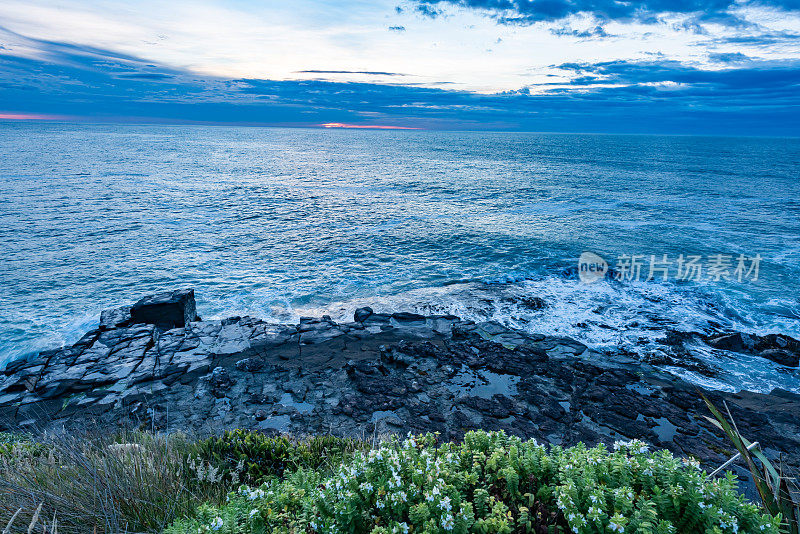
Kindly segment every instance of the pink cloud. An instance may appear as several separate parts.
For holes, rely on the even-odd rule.
[[[320,125],[321,127],[326,128],[341,128],[364,129],[392,129],[415,130],[420,128],[386,125],[371,125],[359,124],[337,123],[325,123]]]
[[[45,114],[25,113],[0,112],[0,120],[62,120],[68,118],[64,116]]]

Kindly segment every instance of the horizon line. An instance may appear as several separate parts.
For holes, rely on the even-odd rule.
[[[326,123],[322,124],[237,122],[212,121],[170,120],[154,118],[131,117],[124,120],[110,118],[106,119],[96,117],[25,113],[12,113],[0,112],[0,123],[55,123],[83,125],[180,126],[238,127],[247,128],[283,128],[320,130],[351,129],[347,126],[324,127],[323,124],[347,124],[345,123]],[[376,127],[353,125],[353,129],[369,129],[379,131],[401,130],[425,132],[458,132],[481,133],[516,134],[588,135],[629,136],[705,137],[785,139],[800,139],[800,135],[773,134],[755,135],[711,133],[688,133],[641,131],[584,131],[509,129],[480,129],[459,127],[445,128],[432,128],[389,126]],[[12,114],[16,117],[6,117]],[[27,117],[20,118],[20,114]]]

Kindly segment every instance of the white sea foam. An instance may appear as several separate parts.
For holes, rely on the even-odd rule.
[[[203,318],[249,315],[277,322],[294,322],[302,315],[328,314],[347,321],[355,307],[453,314],[477,320],[492,319],[533,332],[569,335],[599,349],[620,347],[646,356],[663,348],[657,340],[668,330],[774,332],[800,337],[800,216],[797,141],[720,138],[691,138],[441,132],[386,132],[160,126],[50,124],[0,125],[5,172],[0,175],[0,288],[0,361],[73,342],[96,325],[101,309],[158,291],[194,286]],[[764,259],[758,283],[705,285],[595,283],[588,287],[553,274],[589,249],[612,262],[621,254],[760,254]],[[747,375],[764,377],[764,384],[785,384],[768,362],[737,358],[743,370],[716,373],[724,384],[743,384]],[[734,368],[723,353],[697,356],[715,367]],[[488,281],[444,285],[455,277]],[[528,306],[536,296],[548,303],[543,310]]]
[[[477,321],[493,320],[502,324],[534,333],[569,336],[600,350],[622,349],[646,359],[665,354],[668,348],[662,341],[668,331],[709,333],[729,330],[763,334],[777,331],[798,336],[799,321],[789,318],[779,322],[771,317],[759,323],[755,314],[734,309],[729,301],[719,295],[711,296],[697,287],[664,283],[603,281],[593,284],[583,284],[568,278],[549,276],[508,283],[492,283],[472,282],[412,290],[398,295],[353,299],[324,306],[305,305],[282,310],[275,319],[330,315],[336,320],[350,321],[355,308],[368,305],[378,312],[408,311],[423,314],[450,314]],[[759,357],[729,353],[695,345],[690,348],[692,356],[717,372],[713,379],[681,367],[669,366],[664,369],[704,387],[725,390],[745,390],[767,392],[777,387],[800,392],[800,374]],[[538,308],[534,298],[541,299],[545,307]]]

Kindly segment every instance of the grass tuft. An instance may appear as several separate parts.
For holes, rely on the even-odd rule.
[[[8,440],[0,454],[0,516],[15,517],[5,529],[9,532],[34,532],[28,525],[41,524],[39,528],[57,529],[64,534],[79,533],[159,532],[176,518],[192,516],[198,502],[220,502],[229,488],[223,485],[198,479],[187,460],[196,450],[196,443],[181,435],[164,436],[132,432],[111,437],[93,436],[78,438],[63,434],[45,436],[35,443],[27,439]],[[58,521],[45,522],[40,517],[57,517]]]

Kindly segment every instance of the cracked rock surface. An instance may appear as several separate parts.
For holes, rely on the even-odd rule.
[[[123,426],[204,434],[235,428],[299,434],[330,432],[338,435],[370,436],[374,433],[439,432],[443,439],[457,439],[470,429],[502,430],[515,435],[561,445],[607,443],[634,437],[682,456],[694,456],[710,467],[724,462],[731,448],[704,416],[708,414],[696,386],[623,355],[600,354],[569,338],[526,334],[493,322],[475,323],[452,316],[424,316],[407,313],[381,314],[364,307],[356,311],[353,323],[336,323],[328,317],[303,319],[296,325],[273,324],[247,316],[211,321],[194,320],[194,296],[172,294],[167,300],[169,314],[184,325],[166,330],[163,310],[150,311],[160,324],[133,323],[130,307],[104,312],[100,325],[71,346],[44,352],[29,360],[11,362],[0,375],[0,429],[54,430],[59,428],[113,430]],[[776,456],[782,453],[797,462],[800,450],[800,396],[777,389],[770,394],[706,392],[719,407],[726,401],[742,433]],[[141,300],[151,306],[158,298]]]

